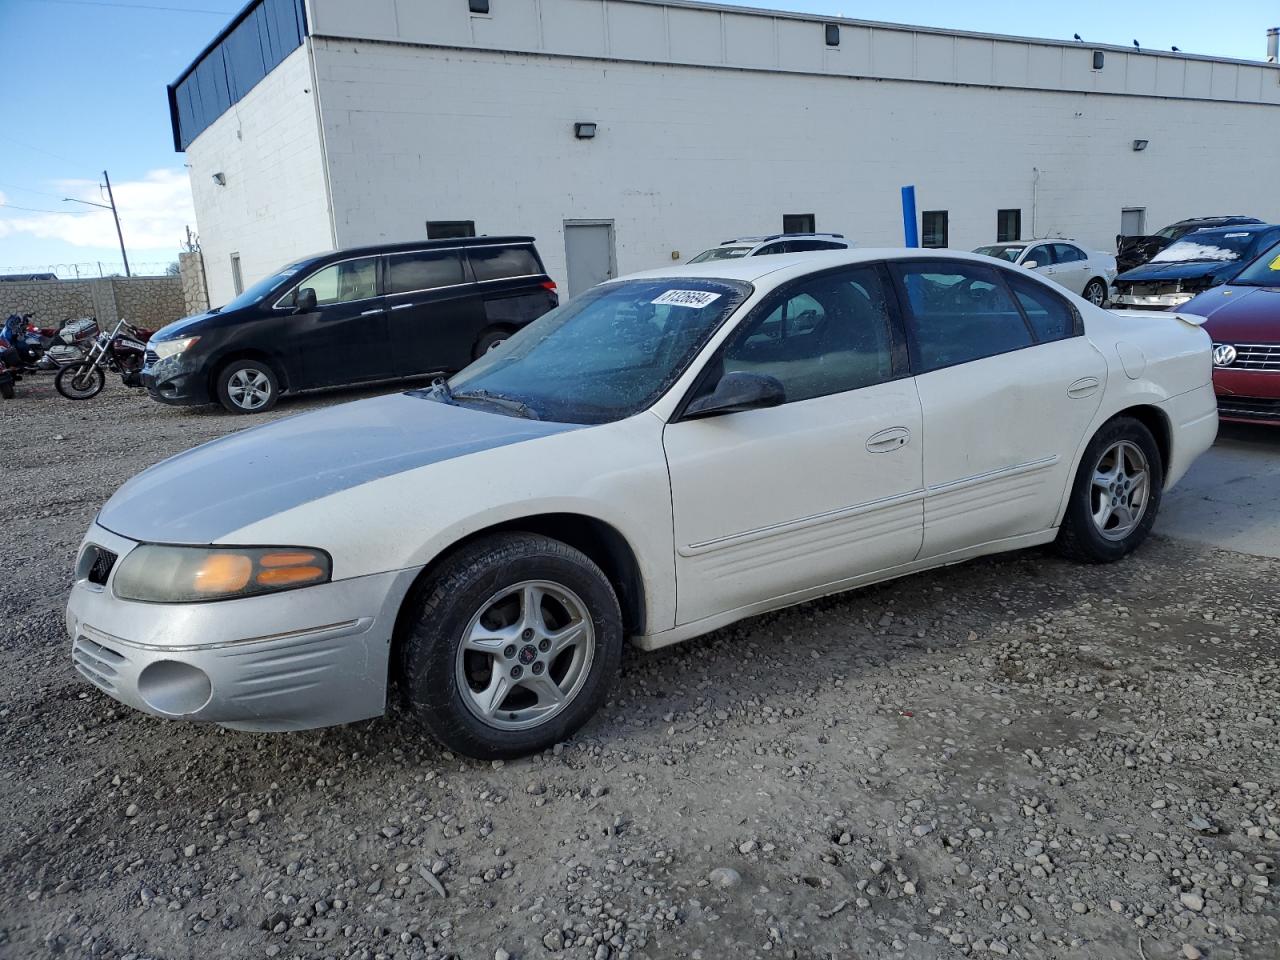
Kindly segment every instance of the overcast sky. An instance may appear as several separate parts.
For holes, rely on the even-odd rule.
[[[109,212],[63,200],[64,196],[99,202],[102,169],[110,171],[131,262],[160,266],[175,259],[186,225],[195,226],[183,156],[173,151],[164,85],[173,80],[242,5],[232,0],[0,0],[0,271],[79,265],[94,272],[100,260],[108,270],[118,269],[120,256]],[[742,5],[979,31],[1067,39],[1078,32],[1086,41],[1127,45],[1136,39],[1153,50],[1178,46],[1184,51],[1248,59],[1264,58],[1266,27],[1280,25],[1278,0],[1165,0],[1161,2],[1074,0],[1069,3],[1044,3],[1031,0],[773,0],[767,4],[724,0]]]

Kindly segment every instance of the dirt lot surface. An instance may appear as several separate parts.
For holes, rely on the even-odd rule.
[[[981,561],[768,615],[655,655],[629,651],[611,703],[576,739],[528,761],[485,765],[447,755],[399,714],[345,728],[286,735],[253,735],[154,720],[116,704],[73,672],[61,616],[75,549],[96,508],[119,483],[165,455],[262,420],[163,408],[114,383],[99,399],[77,405],[55,396],[48,379],[23,382],[0,431],[4,589],[0,599],[0,889],[0,957],[702,958],[1061,957],[1104,958],[1279,958],[1280,670],[1280,562],[1159,537],[1115,567],[1077,567],[1041,550]],[[283,404],[276,417],[359,396],[349,393]]]

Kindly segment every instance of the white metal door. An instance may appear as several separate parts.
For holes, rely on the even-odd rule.
[[[572,297],[616,275],[616,262],[612,221],[566,221],[564,225],[568,282],[568,296]]]
[[[1145,235],[1145,208],[1123,208],[1122,212],[1121,227],[1120,232],[1122,236],[1140,236]]]

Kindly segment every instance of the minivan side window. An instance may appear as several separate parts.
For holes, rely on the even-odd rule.
[[[461,284],[464,280],[463,267],[460,254],[456,251],[420,251],[411,253],[388,255],[387,294],[408,293]]]
[[[344,261],[323,268],[300,283],[299,288],[310,288],[316,293],[317,306],[356,301],[377,296],[377,258],[370,257]]]
[[[914,371],[919,374],[1024,348],[1033,345],[1031,332],[1023,316],[994,269],[983,265],[945,261],[909,261],[890,265],[905,292],[909,309],[908,328]]]
[[[480,247],[467,250],[476,280],[481,282],[491,280],[539,275],[544,272],[542,267],[532,249],[528,247]]]

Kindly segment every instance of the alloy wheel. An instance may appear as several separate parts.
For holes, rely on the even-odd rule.
[[[1106,292],[1105,288],[1102,284],[1095,281],[1091,283],[1086,291],[1086,296],[1090,303],[1096,306],[1100,307],[1105,303],[1106,297]]]
[[[581,597],[565,586],[548,581],[523,581],[498,591],[483,604],[467,626],[455,657],[455,677],[462,699],[469,711],[486,725],[505,730],[525,730],[544,724],[567,707],[586,683],[595,654],[596,636],[593,622]]]
[[[1150,494],[1150,467],[1146,456],[1138,445],[1128,440],[1120,440],[1105,449],[1094,468],[1092,481],[1090,506],[1095,527],[1104,538],[1113,541],[1123,540],[1137,528],[1146,512]]]
[[[262,408],[271,398],[271,384],[266,375],[259,370],[249,369],[242,369],[235,372],[228,381],[227,392],[232,402],[238,407],[245,410],[256,410]]]

